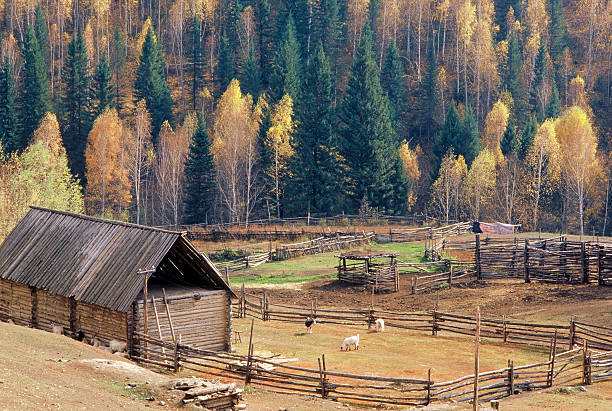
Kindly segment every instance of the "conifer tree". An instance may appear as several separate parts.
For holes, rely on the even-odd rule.
[[[115,94],[116,102],[115,104],[118,110],[121,106],[120,100],[121,90],[122,89],[121,84],[123,76],[123,69],[126,59],[126,44],[121,32],[118,27],[114,32],[113,41],[113,47],[111,50],[111,62],[113,71],[115,86]]]
[[[96,100],[96,108],[94,112],[96,117],[102,113],[107,108],[111,108],[115,106],[114,93],[111,74],[106,54],[103,53],[101,57],[93,78],[94,92],[94,96]]]
[[[262,83],[261,76],[258,64],[253,50],[251,50],[248,57],[246,61],[244,72],[241,79],[241,85],[245,92],[252,95],[254,100],[257,100],[262,90]]]
[[[380,5],[379,0],[369,0],[368,9],[368,19],[371,32],[374,55],[378,57],[380,49],[378,50],[379,43],[377,38],[378,32],[378,20],[380,16]]]
[[[506,73],[505,73],[503,86],[509,91],[512,96],[514,103],[514,112],[520,124],[523,114],[523,103],[524,95],[521,80],[522,60],[520,47],[516,33],[513,33],[510,38],[508,46],[508,55],[507,62],[508,68]]]
[[[440,162],[450,149],[454,149],[455,153],[457,151],[458,139],[461,129],[461,122],[455,101],[453,99],[449,107],[444,125],[438,137],[433,145],[433,152],[437,161],[436,166],[433,170],[438,170]]]
[[[271,8],[269,0],[257,0],[257,6],[255,10],[257,21],[259,35],[258,39],[259,43],[259,59],[262,87],[263,89],[267,88],[273,64],[273,57],[272,46],[273,40],[272,27],[274,26],[271,17]]]
[[[517,136],[516,127],[516,121],[513,115],[510,115],[504,134],[500,143],[501,150],[503,155],[507,156],[512,153],[519,153],[520,149],[520,140]]]
[[[214,203],[215,195],[215,172],[213,156],[210,151],[210,141],[206,125],[202,116],[199,116],[197,127],[190,146],[188,156],[185,165],[185,192],[184,196],[185,216],[185,224],[193,224],[207,222],[212,215],[211,211]]]
[[[521,134],[520,151],[519,153],[522,160],[525,158],[533,142],[534,137],[537,132],[538,126],[537,118],[533,115],[531,115],[528,120]]]
[[[228,36],[224,34],[221,39],[219,46],[219,51],[218,62],[215,73],[219,88],[219,94],[223,93],[226,89],[230,82],[234,77],[234,69],[232,52],[230,48]]]
[[[472,107],[468,106],[466,109],[465,117],[462,122],[460,131],[457,142],[456,153],[464,157],[467,165],[469,166],[479,153],[481,148],[478,127]]]
[[[91,78],[88,71],[88,60],[83,35],[77,34],[72,39],[69,45],[64,69],[65,95],[62,102],[63,110],[62,133],[71,170],[83,181],[85,174],[85,160],[84,156],[88,135],[92,125],[91,94]]]
[[[559,117],[561,111],[560,106],[560,102],[558,90],[555,81],[553,81],[552,89],[550,99],[548,104],[546,108],[546,118],[555,118]]]
[[[339,14],[338,0],[320,0],[320,11],[318,15],[319,16],[320,26],[319,28],[320,34],[316,40],[321,42],[323,44],[324,50],[330,62],[331,67],[335,67],[337,65],[337,61],[342,35],[342,25]]]
[[[297,97],[300,84],[300,61],[299,46],[297,40],[295,27],[292,15],[289,14],[286,25],[285,25],[279,45],[275,55],[274,64],[270,79],[270,95],[272,103],[276,103],[283,95],[287,94],[293,99]]]
[[[195,112],[197,108],[197,96],[203,82],[203,70],[204,64],[203,57],[204,51],[201,37],[201,23],[197,15],[193,19],[191,25],[191,56],[190,54],[192,77],[192,108]]]
[[[393,124],[396,130],[402,129],[401,124],[404,112],[404,106],[406,99],[406,83],[403,77],[404,73],[403,65],[399,57],[399,53],[393,41],[389,45],[382,70],[380,74],[380,80],[383,90],[387,96],[390,104],[389,110],[392,116]],[[435,86],[435,78],[434,80],[434,88]]]
[[[333,106],[334,94],[334,83],[328,60],[324,52],[322,44],[320,42],[311,58],[305,75],[304,84],[296,104],[296,120],[298,125],[295,135],[295,154],[292,159],[290,166],[293,176],[292,183],[288,188],[288,211],[294,215],[303,215],[305,209],[313,215],[327,215],[340,211],[341,179],[335,148],[336,143],[335,132],[336,124]]]
[[[433,43],[429,48],[426,71],[423,81],[420,85],[419,112],[418,110],[419,125],[422,133],[430,138],[438,133],[439,127],[436,120],[436,114],[440,109],[438,87],[438,70]],[[446,155],[445,151],[442,155]]]
[[[35,34],[41,50],[42,55],[45,61],[46,67],[50,66],[49,65],[49,60],[50,56],[49,49],[49,44],[47,32],[47,25],[43,15],[41,3],[38,3],[35,14],[35,19],[34,26]]]
[[[550,54],[555,73],[555,78],[558,84],[561,84],[563,64],[563,58],[562,58],[564,51],[568,46],[567,40],[568,36],[568,32],[565,14],[562,0],[550,0],[549,14],[550,16],[549,34],[550,42]]]
[[[156,143],[160,128],[164,121],[172,122],[173,118],[172,107],[173,102],[168,88],[163,53],[161,47],[154,34],[150,27],[142,47],[139,65],[137,69],[134,86],[136,90],[136,100],[145,99],[151,117],[153,141]]]
[[[534,78],[530,94],[530,98],[529,102],[532,112],[535,113],[539,122],[544,121],[546,108],[543,104],[542,95],[545,91],[543,89],[548,77],[548,59],[546,47],[543,41],[540,41],[540,44],[538,54],[536,58],[534,69]]]
[[[46,113],[52,111],[51,97],[46,74],[46,66],[42,55],[41,50],[32,27],[28,26],[25,33],[23,51],[24,64],[21,75],[20,101],[21,111],[21,116],[20,121],[22,129],[21,148],[25,148],[32,137],[33,133],[38,127],[41,120]]]
[[[19,139],[16,106],[15,81],[12,72],[12,66],[7,56],[0,70],[0,144],[3,148],[4,153],[7,154],[23,149],[26,144]],[[0,157],[2,153],[0,150]]]
[[[377,67],[373,55],[371,31],[367,22],[363,30],[361,40],[351,67],[351,71],[344,100],[340,109],[341,129],[341,152],[346,162],[347,170],[346,178],[348,197],[348,207],[351,212],[356,212],[364,199],[370,206],[378,208],[379,212],[391,212],[400,211],[393,191],[401,188],[396,185],[406,186],[406,181],[397,181],[397,162],[399,161],[398,140],[391,123],[391,117],[388,111],[388,101],[381,88]]]

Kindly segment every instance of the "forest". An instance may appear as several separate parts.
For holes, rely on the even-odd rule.
[[[612,153],[612,2],[604,0],[51,0],[44,1],[0,0],[0,240],[33,204],[155,226],[225,222],[246,223],[255,218],[357,214],[366,216],[422,213],[444,221],[493,220],[522,225],[523,229],[609,234],[612,223],[609,214]]]

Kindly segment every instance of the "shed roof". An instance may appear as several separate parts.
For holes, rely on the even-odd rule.
[[[143,288],[143,277],[136,274],[139,269],[154,267],[158,270],[154,274],[176,283],[226,290],[233,293],[213,264],[184,238],[181,232],[160,229],[32,206],[30,211],[17,225],[0,246],[0,278],[24,284],[56,294],[120,311],[126,312]]]

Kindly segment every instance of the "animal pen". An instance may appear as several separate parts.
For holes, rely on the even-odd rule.
[[[388,291],[399,292],[399,277],[396,257],[398,253],[366,252],[356,252],[337,255],[339,259],[338,268],[338,280],[356,285],[371,286],[375,292]],[[388,259],[388,261],[380,261],[384,259]]]
[[[0,320],[13,320],[17,324],[51,331],[56,327],[62,327],[65,334],[77,338],[97,339],[107,344],[111,339],[126,342],[131,357],[146,356],[146,344],[138,337],[138,333],[148,333],[160,339],[175,343],[179,341],[192,346],[214,351],[231,349],[231,298],[235,296],[211,262],[191,245],[181,232],[163,230],[36,207],[32,207],[0,246]]]

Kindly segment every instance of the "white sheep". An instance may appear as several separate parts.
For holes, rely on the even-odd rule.
[[[127,343],[116,340],[112,340],[108,343],[112,353],[120,352],[120,353],[125,351],[127,347]]]
[[[375,322],[376,332],[384,332],[384,330],[385,324],[383,319],[382,318],[378,318]]]
[[[351,346],[355,346],[355,350],[358,350],[359,346],[359,334],[357,334],[357,335],[346,338],[344,340],[340,348],[342,352],[343,351],[347,351],[349,350]]]

